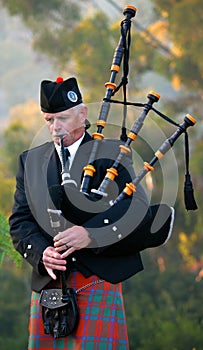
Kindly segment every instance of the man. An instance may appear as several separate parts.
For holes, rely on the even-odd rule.
[[[127,155],[120,165],[116,179],[107,188],[107,199],[88,198],[80,192],[83,170],[87,164],[91,150],[93,139],[84,128],[87,115],[87,108],[82,101],[82,97],[75,77],[64,80],[60,77],[54,82],[46,80],[41,82],[41,97],[40,102],[45,122],[53,140],[20,154],[14,205],[10,221],[10,230],[14,245],[20,253],[33,267],[32,280],[32,298],[29,331],[29,349],[74,349],[81,348],[94,349],[98,342],[103,349],[129,349],[121,282],[143,269],[139,251],[147,248],[161,245],[167,240],[171,232],[173,214],[171,209],[164,205],[150,207],[143,188],[139,185],[131,198],[124,200],[113,206],[109,205],[110,200],[114,200],[123,189],[135,176],[131,156]],[[44,334],[42,315],[42,308],[39,303],[41,291],[60,286],[60,273],[65,273],[67,286],[77,291],[77,300],[79,307],[79,322],[75,330],[68,336],[54,338],[52,334]],[[106,173],[106,169],[111,167],[119,152],[120,140],[102,140],[98,150],[94,164],[96,170],[91,182],[91,189],[98,188]],[[63,173],[62,146],[69,150],[70,185],[62,185],[61,170]],[[51,228],[48,207],[62,212],[60,226],[57,232]],[[157,221],[156,228],[151,232],[155,217]]]

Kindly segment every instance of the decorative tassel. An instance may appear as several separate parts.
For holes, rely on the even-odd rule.
[[[193,185],[190,177],[189,168],[189,145],[187,132],[185,132],[185,151],[186,169],[185,179],[184,190],[184,196],[185,206],[187,210],[194,210],[198,209],[194,196]]]
[[[190,174],[186,174],[185,177],[184,192],[184,196],[185,206],[187,210],[194,210],[198,209],[194,196],[193,186],[192,182],[190,178]]]

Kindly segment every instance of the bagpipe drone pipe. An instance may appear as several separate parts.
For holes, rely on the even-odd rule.
[[[62,214],[71,224],[82,225],[96,215],[107,211],[111,208],[118,205],[122,201],[128,201],[136,191],[138,185],[147,173],[154,170],[154,164],[169,151],[177,139],[183,134],[185,135],[185,153],[186,163],[185,186],[184,190],[185,196],[185,204],[187,210],[195,210],[197,207],[194,197],[193,188],[189,172],[189,147],[187,129],[191,126],[195,125],[196,121],[191,115],[186,114],[182,123],[179,124],[153,107],[153,105],[159,101],[160,95],[152,90],[148,93],[146,103],[136,103],[127,101],[126,94],[127,77],[129,68],[128,66],[131,38],[130,34],[131,20],[136,15],[136,8],[132,6],[128,6],[124,8],[123,13],[125,17],[121,24],[121,34],[118,45],[115,51],[111,68],[111,72],[110,81],[105,84],[106,90],[106,94],[103,100],[97,123],[97,132],[92,134],[93,139],[90,153],[88,163],[84,168],[83,176],[80,188],[77,188],[76,183],[71,178],[69,171],[66,166],[65,153],[62,134],[60,142],[62,157],[62,184],[53,186],[49,190],[53,206],[56,210],[60,210]],[[119,175],[119,165],[122,161],[131,151],[130,145],[136,138],[143,126],[146,117],[151,110],[166,121],[172,124],[176,127],[175,131],[170,137],[165,140],[155,154],[151,161],[144,163],[144,168],[123,190],[114,200],[108,197],[107,190],[109,186]],[[123,104],[123,120],[125,120],[127,113],[127,106],[133,106],[142,108],[142,112],[133,125],[127,136],[124,121],[122,127],[122,133],[121,137],[120,150],[112,163],[112,166],[106,170],[106,174],[98,188],[92,188],[92,179],[94,178],[96,171],[94,164],[98,151],[104,140],[103,129],[106,125],[111,103]],[[150,205],[147,214],[150,218],[149,230],[158,210],[163,204]],[[122,60],[123,60],[123,76],[120,84],[117,86],[115,82],[117,73],[119,72]],[[118,101],[111,98],[123,86],[123,101]],[[79,203],[78,207],[75,203]]]

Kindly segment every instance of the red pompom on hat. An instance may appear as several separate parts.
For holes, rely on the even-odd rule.
[[[57,84],[63,82],[65,80],[60,76],[56,78],[56,82]]]

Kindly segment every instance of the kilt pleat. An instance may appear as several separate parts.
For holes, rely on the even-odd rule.
[[[63,338],[55,339],[50,335],[45,335],[41,314],[41,308],[39,304],[40,294],[32,291],[30,310],[29,335],[29,339],[28,350],[76,350],[129,350],[127,329],[121,283],[113,284],[104,281],[104,282],[90,286],[77,294],[77,299],[79,308],[80,318],[78,326],[72,335]],[[66,285],[77,290],[83,286],[98,280],[98,276],[92,276],[86,279],[80,272],[72,272]]]

